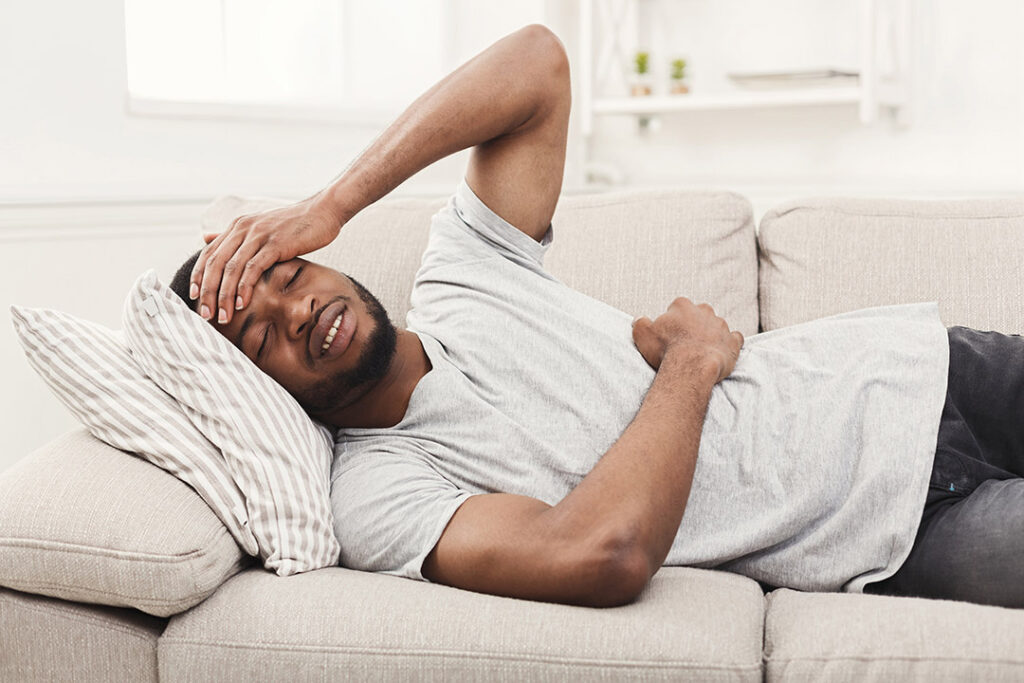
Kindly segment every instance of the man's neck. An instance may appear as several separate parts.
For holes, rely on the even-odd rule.
[[[412,394],[417,384],[431,369],[431,364],[417,335],[406,330],[398,329],[395,354],[386,375],[356,401],[332,413],[323,416],[320,421],[338,428],[350,427],[379,428],[391,427],[399,423],[404,417]]]

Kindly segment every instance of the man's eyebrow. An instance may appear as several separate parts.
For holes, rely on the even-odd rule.
[[[276,268],[280,262],[275,262],[261,275],[261,280],[264,284],[268,284],[272,273]]]
[[[243,322],[238,339],[238,346],[241,347],[244,341],[246,333],[253,323],[254,321],[254,316],[250,313]]]

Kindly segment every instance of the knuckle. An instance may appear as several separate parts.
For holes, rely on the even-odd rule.
[[[275,243],[269,245],[262,249],[255,260],[257,264],[260,268],[265,269],[279,260],[279,255],[280,251]]]

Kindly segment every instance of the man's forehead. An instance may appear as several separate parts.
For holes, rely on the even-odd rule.
[[[271,278],[276,269],[283,266],[286,267],[293,264],[308,265],[313,265],[304,259],[297,257],[289,260],[276,262],[269,266],[260,276],[259,281],[265,285],[269,284]],[[256,290],[254,286],[253,297],[256,297]]]

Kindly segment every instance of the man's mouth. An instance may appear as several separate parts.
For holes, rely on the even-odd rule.
[[[323,355],[328,349],[335,337],[342,320],[342,316],[340,313],[333,323],[327,334],[321,349],[321,355]]]
[[[356,324],[356,317],[343,300],[328,305],[320,314],[316,324],[310,333],[309,348],[310,355],[315,359],[321,360],[340,356],[348,347],[354,335]]]

